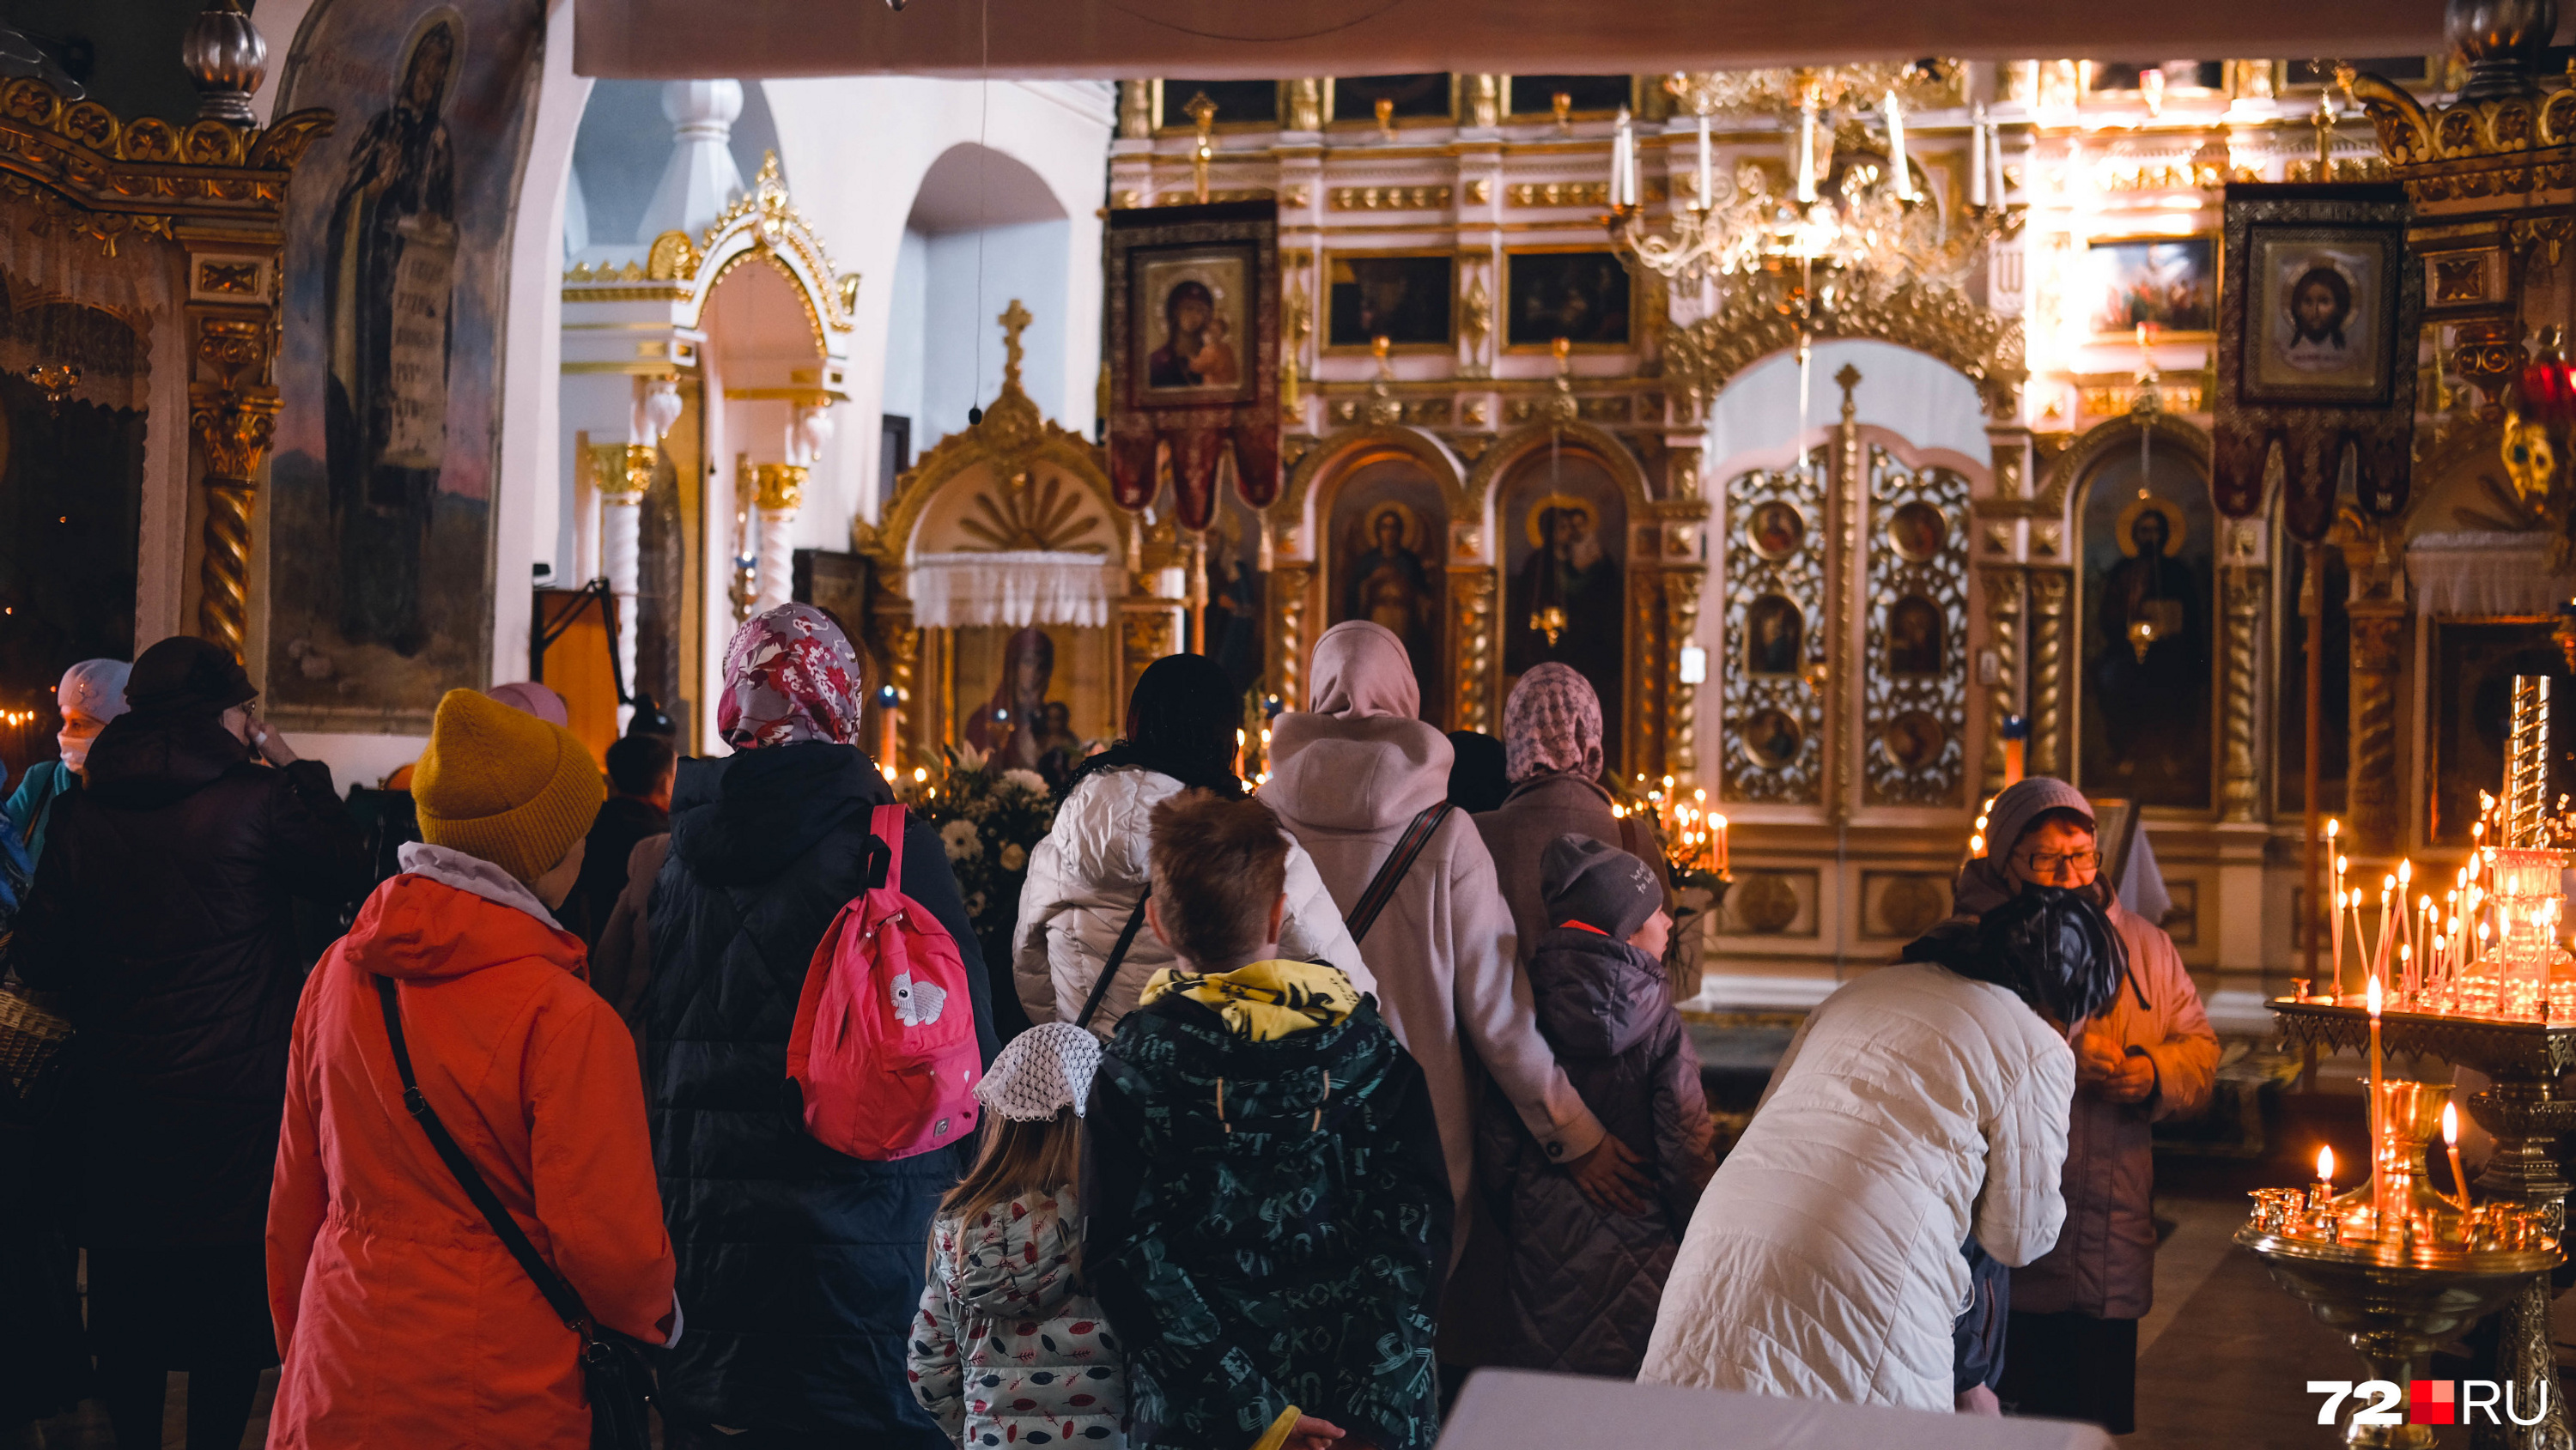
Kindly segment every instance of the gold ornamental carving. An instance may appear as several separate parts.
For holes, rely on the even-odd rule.
[[[1452,652],[1456,667],[1453,687],[1455,728],[1493,734],[1495,715],[1493,710],[1496,570],[1485,566],[1456,566],[1449,570],[1450,616],[1453,639]]]
[[[1446,210],[1451,204],[1452,188],[1447,185],[1420,185],[1416,186],[1377,186],[1332,188],[1327,192],[1330,209],[1337,211],[1393,211]]]
[[[2349,91],[2371,120],[2382,153],[2414,203],[2477,201],[2567,188],[2576,176],[2576,90],[2563,89],[2544,95],[2504,96],[2428,107],[2386,79],[2366,74],[2349,76]]]
[[[1987,640],[1996,662],[1994,681],[1986,687],[1985,763],[1981,793],[1990,797],[2004,789],[2006,768],[2003,728],[2006,720],[2017,712],[2020,628],[2023,605],[2024,571],[2014,566],[1981,566],[1977,573],[1985,604]]]
[[[987,515],[982,527],[1020,538],[1025,527],[1046,538],[1076,511],[1078,500],[1057,493],[1054,480],[1068,474],[1115,517],[1109,479],[1096,450],[1087,439],[1046,419],[1023,387],[1023,332],[1035,320],[1016,297],[998,317],[1006,332],[1003,387],[984,409],[981,421],[944,438],[896,481],[896,491],[879,526],[854,545],[874,557],[883,569],[900,574],[910,542],[925,511],[949,481],[982,464],[1005,482],[1006,498],[981,500]],[[1010,481],[1045,478],[1035,495],[1024,493]],[[1090,540],[1105,551],[1110,541]]]
[[[2029,752],[2030,773],[2061,776],[2065,773],[2064,732],[2064,705],[2067,693],[2065,623],[2071,580],[2067,570],[2030,569],[2033,653],[2032,672],[2033,703]]]
[[[1991,414],[2002,416],[2025,374],[2023,322],[1991,311],[1956,290],[1920,280],[1900,279],[1888,285],[1864,288],[1813,320],[1810,333],[1817,339],[1856,338],[1881,340],[1928,354],[1968,377],[1978,388]],[[1765,356],[1794,349],[1799,333],[1794,279],[1762,271],[1729,288],[1717,311],[1685,327],[1668,325],[1661,331],[1666,375],[1705,409],[1736,374]]]
[[[130,229],[167,236],[173,219],[199,221],[233,218],[274,227],[282,211],[289,174],[312,144],[330,131],[334,120],[327,110],[296,111],[263,130],[207,119],[177,125],[151,116],[127,122],[94,101],[68,101],[39,79],[19,79],[0,84],[0,171],[53,194],[64,206],[57,216],[85,218],[108,255],[115,255],[115,238]]]
[[[807,466],[766,463],[751,465],[755,504],[765,513],[773,514],[800,510],[809,473]]]
[[[1664,604],[1662,586],[1655,571],[1633,568],[1628,574],[1627,660],[1622,761],[1631,774],[1658,775],[1664,773],[1658,717],[1660,713],[1656,685],[1660,670],[1654,669]]]
[[[2224,651],[2220,752],[2222,821],[2252,822],[2258,819],[2259,801],[2256,743],[2260,626],[2268,597],[2268,572],[2256,567],[2231,567],[2223,570]]]
[[[639,502],[650,488],[658,461],[658,449],[654,444],[590,444],[592,471],[595,485],[605,501],[612,503]]]

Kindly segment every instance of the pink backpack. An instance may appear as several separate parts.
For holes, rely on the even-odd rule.
[[[807,1134],[827,1147],[863,1159],[883,1161],[918,1155],[966,1138],[978,1121],[981,1066],[969,988],[960,954],[950,933],[930,912],[900,892],[905,809],[893,804],[873,811],[870,828],[889,854],[882,886],[866,889],[837,913],[809,964],[788,1044],[786,1073],[800,1091]]]

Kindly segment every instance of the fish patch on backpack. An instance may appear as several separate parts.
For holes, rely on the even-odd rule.
[[[917,982],[907,973],[896,975],[891,982],[895,1014],[898,1020],[908,1026],[922,1026],[937,1022],[943,1009],[946,994],[943,989],[926,980]]]

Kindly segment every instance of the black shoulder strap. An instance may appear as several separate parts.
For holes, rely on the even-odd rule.
[[[1110,985],[1126,956],[1145,918],[1146,904],[1150,896],[1150,887],[1141,895],[1094,984],[1075,1025],[1086,1029],[1103,1001]]]
[[[548,1266],[436,1115],[417,1086],[401,1023],[396,984],[391,978],[377,974],[375,981],[392,1049],[404,1089],[403,1100],[412,1117],[418,1122],[456,1180],[565,1324],[588,1341],[593,1323],[576,1291]]]
[[[1418,856],[1454,806],[1444,799],[1426,808],[1411,821],[1391,853],[1346,916],[1346,925],[1355,946],[1363,939]]]

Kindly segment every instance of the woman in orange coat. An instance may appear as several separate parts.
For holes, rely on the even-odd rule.
[[[461,689],[443,699],[413,785],[425,842],[402,847],[403,872],[380,886],[308,982],[294,1026],[285,1115],[267,1226],[269,1295],[284,1363],[270,1424],[271,1448],[587,1447],[590,1423],[574,1334],[551,1309],[407,1113],[374,979],[395,980],[406,1042],[422,1094],[541,1254],[602,1324],[653,1343],[677,1337],[673,1258],[658,1199],[633,1041],[614,1011],[586,985],[583,945],[549,915],[571,888],[605,786],[585,747],[566,730]]]

